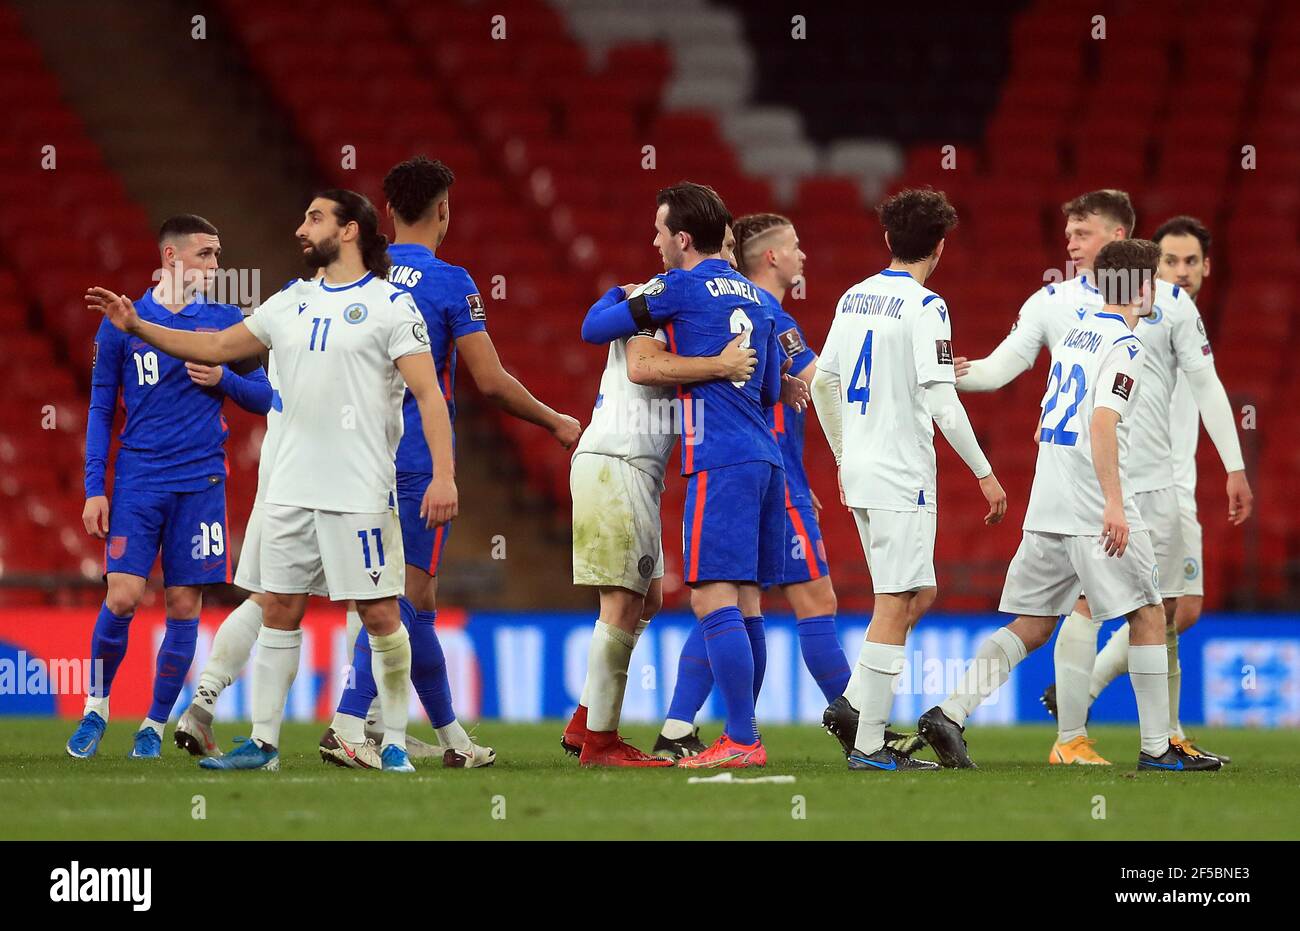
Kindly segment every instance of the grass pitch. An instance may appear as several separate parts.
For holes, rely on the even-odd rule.
[[[0,839],[802,839],[1296,839],[1300,834],[1300,742],[1288,731],[1198,731],[1202,744],[1233,755],[1234,762],[1219,773],[1191,775],[1136,773],[1137,727],[1093,727],[1098,750],[1116,765],[1107,768],[1051,767],[1045,761],[1055,733],[1051,727],[973,728],[967,737],[980,770],[901,775],[848,772],[835,740],[816,727],[766,727],[769,767],[737,774],[794,775],[794,784],[689,784],[686,770],[582,770],[558,748],[561,722],[524,725],[484,722],[477,735],[499,752],[493,768],[453,772],[426,760],[417,775],[400,776],[338,769],[321,763],[315,749],[322,725],[286,725],[280,773],[207,773],[171,743],[170,728],[160,763],[127,759],[134,720],[112,723],[96,759],[72,760],[63,748],[76,723],[46,719],[0,719]],[[631,726],[625,735],[644,750],[654,744],[651,727]],[[225,723],[217,731],[224,744],[248,726]]]

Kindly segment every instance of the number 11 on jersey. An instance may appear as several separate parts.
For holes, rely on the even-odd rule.
[[[864,414],[870,398],[870,385],[872,365],[872,344],[874,331],[868,329],[848,385],[847,399],[850,404],[855,403],[861,403],[859,413]],[[861,376],[861,384],[858,383]]]

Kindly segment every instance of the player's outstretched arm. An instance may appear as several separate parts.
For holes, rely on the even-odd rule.
[[[1219,454],[1227,475],[1227,494],[1229,501],[1229,521],[1238,526],[1248,519],[1253,509],[1253,496],[1244,471],[1244,463],[1231,405],[1224,387],[1212,363],[1186,375],[1188,383],[1206,429]]]
[[[1111,408],[1099,406],[1095,409],[1090,422],[1090,444],[1093,463],[1104,498],[1103,522],[1101,543],[1108,556],[1122,557],[1127,547],[1129,536],[1129,528],[1124,511],[1122,489],[1120,480],[1117,429],[1121,414]]]
[[[986,392],[998,390],[1032,367],[1009,343],[1009,336],[986,358],[971,361],[965,357],[954,358],[954,364],[957,378],[956,387],[959,392]]]
[[[259,366],[243,376],[227,365],[206,367],[193,363],[186,364],[192,380],[204,384],[196,376],[216,377],[210,386],[222,392],[243,409],[258,415],[266,415],[272,407],[273,390],[265,370]]]
[[[135,336],[173,357],[194,362],[213,364],[226,363],[258,354],[267,348],[242,322],[214,333],[201,333],[177,330],[142,321],[129,298],[99,287],[93,287],[87,291],[85,298],[88,308],[103,314],[116,328]]]
[[[1000,523],[1006,513],[1007,507],[1006,496],[976,438],[966,413],[953,385],[947,381],[927,383],[924,387],[927,406],[945,438],[972,471],[979,483],[990,509],[984,522],[989,525]]]
[[[742,333],[735,336],[719,355],[711,357],[685,357],[669,352],[662,342],[653,337],[638,335],[629,340],[627,347],[627,367],[629,380],[638,385],[665,387],[709,381],[747,382],[756,368],[756,353],[752,348],[742,345],[747,334]]]
[[[534,397],[527,388],[502,366],[493,342],[485,330],[464,335],[456,339],[457,351],[465,361],[477,388],[491,401],[510,415],[548,430],[565,449],[570,449],[577,443],[582,431],[581,424],[573,417],[557,412]]]
[[[595,344],[606,344],[615,339],[631,336],[643,327],[636,322],[630,302],[625,299],[626,289],[622,285],[611,289],[590,307],[582,325],[582,337],[584,341]]]
[[[417,402],[423,431],[433,459],[433,477],[425,493],[420,512],[428,527],[448,522],[458,514],[458,494],[454,479],[454,463],[450,420],[446,402],[437,384],[437,378],[431,355],[427,352],[417,352],[396,358],[395,364]]]
[[[120,388],[122,347],[115,330],[104,324],[100,329],[96,337],[90,396],[86,427],[84,485],[86,501],[83,510],[83,524],[88,534],[103,539],[108,533],[109,503],[106,496],[105,473],[111,443],[112,427]]]

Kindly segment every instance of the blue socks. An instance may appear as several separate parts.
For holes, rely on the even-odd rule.
[[[413,622],[408,626],[412,653],[411,677],[413,686],[434,728],[438,729],[451,724],[456,718],[452,703],[450,687],[444,654],[435,629],[436,611],[416,612]],[[399,603],[406,602],[406,598],[400,598]]]
[[[734,741],[747,745],[758,742],[754,705],[755,662],[747,627],[738,607],[728,606],[710,613],[699,620],[710,664],[726,710],[725,733]]]
[[[168,617],[166,621],[165,635],[157,657],[152,703],[147,716],[149,720],[161,723],[167,722],[186,678],[194,657],[199,619],[175,619]]]
[[[103,603],[99,611],[92,635],[91,648],[91,666],[88,693],[91,697],[101,698],[109,696],[113,681],[126,651],[130,624],[133,614],[118,616],[114,614]]]
[[[851,673],[836,632],[834,615],[804,618],[797,621],[799,643],[805,665],[823,693],[828,704],[843,694]]]
[[[667,717],[676,721],[693,722],[713,688],[714,678],[701,624],[696,622],[683,646],[678,665],[677,677]]]
[[[744,623],[749,637],[754,666],[753,690],[754,702],[757,702],[764,679],[767,660],[767,654],[765,637],[764,620],[763,615],[748,617],[744,617]]]
[[[412,655],[411,680],[422,705],[435,728],[445,727],[455,720],[444,653],[436,634],[436,611],[418,612],[407,598],[399,595],[398,602],[401,621],[408,631]],[[364,629],[359,634],[354,651],[352,687],[345,689],[337,709],[341,713],[365,719],[378,692],[371,668],[371,654],[368,635]]]

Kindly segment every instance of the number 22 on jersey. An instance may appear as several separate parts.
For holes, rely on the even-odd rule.
[[[1049,374],[1048,395],[1040,421],[1040,441],[1063,446],[1074,446],[1078,440],[1078,432],[1066,429],[1067,425],[1075,416],[1086,394],[1086,374],[1079,364],[1073,365],[1067,378],[1062,382],[1063,364],[1058,361]],[[1063,397],[1069,397],[1073,383],[1073,399],[1058,422],[1054,426],[1048,425],[1048,417]],[[1056,390],[1052,390],[1052,386],[1055,381]]]

